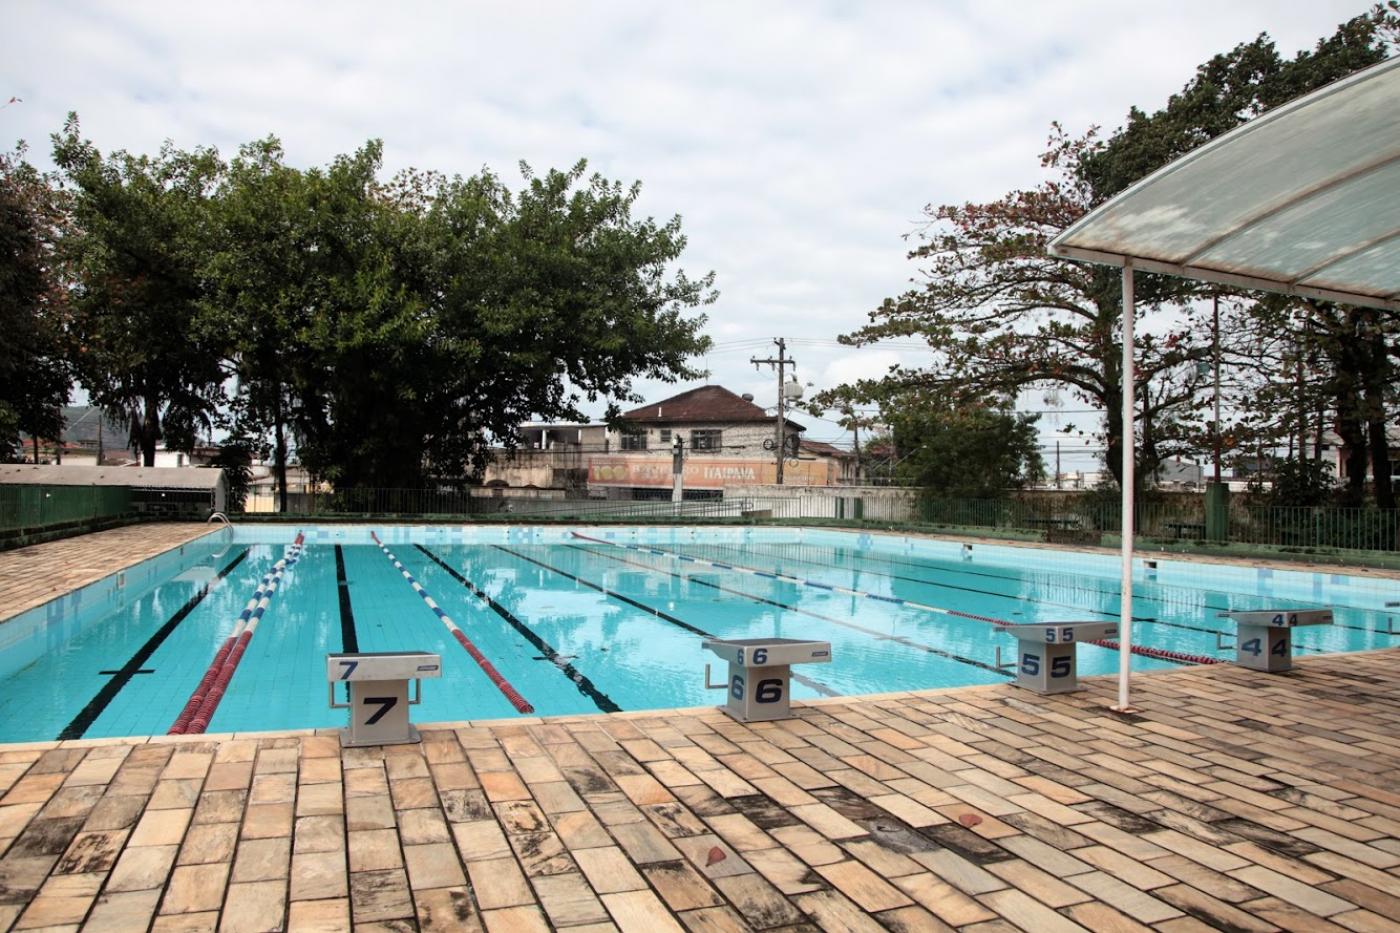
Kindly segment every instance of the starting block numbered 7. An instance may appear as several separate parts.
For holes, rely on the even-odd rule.
[[[728,679],[722,684],[711,684],[708,663],[705,669],[705,686],[711,689],[727,689],[727,702],[723,709],[731,716],[741,722],[769,721],[790,718],[790,665],[801,663],[826,663],[831,661],[830,642],[780,638],[757,638],[753,639],[712,639],[702,642],[702,648],[712,651],[728,664]]]
[[[378,653],[333,653],[327,655],[327,673],[331,708],[350,708],[350,726],[341,732],[341,746],[363,746],[414,743],[420,741],[419,732],[409,723],[409,706],[421,703],[421,679],[441,677],[441,655],[424,652],[382,652]],[[336,702],[336,684],[345,681],[349,692],[348,703]],[[408,682],[414,682],[414,698],[409,700]]]
[[[1225,611],[1219,616],[1232,619],[1237,625],[1236,646],[1237,664],[1244,668],[1267,672],[1284,672],[1292,669],[1292,633],[1294,628],[1301,626],[1333,624],[1333,610],[1329,609],[1297,610]]]
[[[1118,624],[1091,621],[1009,625],[999,629],[1016,637],[1018,642],[1015,685],[1042,694],[1059,694],[1078,690],[1076,645],[1080,642],[1118,637]]]

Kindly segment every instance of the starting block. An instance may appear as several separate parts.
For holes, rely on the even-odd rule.
[[[379,653],[334,653],[326,655],[331,709],[350,709],[350,724],[340,735],[342,747],[415,743],[420,741],[419,733],[409,722],[409,706],[421,703],[421,679],[441,677],[441,655],[424,652],[383,652]],[[349,693],[348,703],[336,702],[336,683],[345,682]],[[408,682],[414,682],[414,698],[409,700]]]
[[[1219,616],[1229,618],[1237,623],[1236,649],[1238,666],[1266,672],[1284,672],[1292,669],[1292,630],[1300,626],[1333,624],[1333,610],[1329,609],[1301,610],[1225,611]]]
[[[1115,623],[1089,621],[1010,625],[999,629],[1016,637],[1018,642],[1015,685],[1046,695],[1078,691],[1076,646],[1078,642],[1118,637],[1119,625]]]
[[[723,709],[731,716],[741,722],[767,721],[790,718],[790,665],[801,663],[827,663],[831,661],[830,642],[780,638],[756,638],[752,639],[710,639],[702,642],[702,648],[712,651],[728,664],[728,679],[722,684],[710,684],[710,666],[705,667],[705,686],[710,689],[727,689],[727,702]]]

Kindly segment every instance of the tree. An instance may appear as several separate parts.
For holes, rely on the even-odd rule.
[[[190,450],[200,430],[210,428],[220,403],[226,353],[222,331],[199,313],[205,293],[200,270],[208,248],[209,197],[223,167],[213,150],[180,151],[167,142],[155,157],[118,151],[104,158],[92,143],[82,138],[76,116],[71,114],[62,132],[54,135],[54,159],[70,189],[74,226],[62,243],[72,287],[77,375],[97,405],[130,421],[132,442],[141,450],[144,465],[153,466],[156,446],[163,438],[172,449]]]
[[[1007,399],[996,399],[984,404],[960,402],[939,398],[903,398],[891,406],[887,415],[897,449],[908,452],[897,468],[898,477],[923,487],[931,497],[992,499],[1039,480],[1045,472],[1035,424],[1039,416],[1014,413]]]
[[[1108,465],[1117,479],[1121,462],[1121,356],[1116,339],[1122,302],[1117,272],[1051,258],[1044,252],[1048,240],[1094,206],[1094,191],[1073,173],[1082,160],[1099,146],[1092,134],[1073,140],[1058,130],[1042,163],[1060,173],[1058,178],[987,204],[945,205],[926,209],[931,220],[918,231],[923,241],[909,256],[923,263],[923,285],[871,312],[871,323],[842,339],[855,345],[896,336],[922,335],[936,353],[934,363],[923,371],[896,371],[884,384],[936,392],[973,402],[989,395],[1013,397],[1022,389],[1049,383],[1066,386],[1082,399],[1106,410]],[[1188,307],[1166,334],[1144,333],[1137,345],[1136,386],[1142,435],[1137,475],[1148,477],[1164,459],[1184,451],[1184,427],[1197,402],[1198,376],[1192,362],[1205,358],[1208,346]],[[1138,312],[1146,313],[1159,299],[1145,286]]]
[[[372,262],[369,216],[377,209],[371,198],[382,147],[373,142],[351,156],[338,158],[328,169],[300,170],[286,165],[280,141],[271,137],[243,146],[231,161],[213,200],[213,245],[204,268],[208,286],[206,314],[221,321],[230,354],[229,365],[238,380],[238,433],[248,441],[269,434],[280,509],[287,510],[287,473],[292,433],[308,426],[296,416],[302,395],[316,395],[310,340],[320,321],[339,319],[342,302],[356,303],[354,284],[359,264]]]
[[[1117,337],[1121,313],[1118,271],[1049,258],[1045,244],[1079,217],[1136,180],[1196,146],[1281,103],[1385,57],[1394,47],[1397,18],[1394,3],[1343,23],[1333,36],[1286,62],[1265,35],[1201,66],[1192,80],[1159,111],[1150,115],[1134,108],[1124,128],[1102,141],[1094,130],[1075,138],[1056,126],[1042,164],[1057,174],[1041,185],[986,203],[926,207],[927,221],[914,232],[920,242],[908,255],[921,264],[922,284],[871,312],[869,324],[842,339],[857,345],[890,337],[918,335],[927,339],[936,357],[925,370],[892,372],[887,383],[963,393],[972,400],[990,393],[1011,395],[1037,384],[1060,385],[1105,411],[1106,464],[1120,480],[1122,375]],[[1205,293],[1198,284],[1159,276],[1138,275],[1139,312],[1172,307],[1160,332],[1139,332],[1135,390],[1141,435],[1136,476],[1150,477],[1164,458],[1193,451],[1201,435],[1197,425],[1204,379],[1192,364],[1206,358],[1208,337],[1191,302]]]
[[[587,176],[581,162],[568,172],[526,173],[525,188],[514,193],[489,171],[463,180],[425,172],[405,172],[382,189],[374,189],[360,242],[373,245],[335,285],[325,311],[314,318],[309,334],[309,371],[298,386],[302,462],[342,486],[417,486],[435,479],[455,478],[484,464],[492,437],[511,446],[521,422],[532,418],[583,419],[582,402],[608,398],[615,415],[618,401],[638,400],[631,383],[642,376],[672,381],[695,374],[686,360],[704,349],[703,318],[685,313],[714,299],[712,273],[696,280],[673,268],[686,245],[678,217],[663,223],[631,217],[640,188]]]
[[[62,413],[72,382],[64,345],[67,324],[65,295],[54,261],[54,249],[65,220],[61,193],[55,190],[51,181],[24,160],[25,150],[22,146],[12,153],[0,153],[0,331],[4,336],[0,343],[0,459],[19,456],[20,432],[31,435],[37,443],[40,438],[58,439],[64,427]]]

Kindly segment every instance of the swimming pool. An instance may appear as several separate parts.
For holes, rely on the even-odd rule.
[[[713,704],[720,698],[703,688],[703,637],[799,636],[832,642],[833,663],[803,669],[793,699],[994,683],[1011,676],[995,664],[997,645],[1010,657],[1013,641],[994,623],[1118,619],[1118,565],[1116,556],[813,529],[625,528],[253,525],[214,533],[0,624],[0,742],[163,734],[176,722],[221,647],[252,621],[255,627],[206,727],[212,733],[344,725],[344,712],[328,709],[324,657],[327,652],[421,650],[443,655],[443,678],[426,683],[417,722],[520,716],[517,705],[453,634],[454,627],[539,716]],[[1134,642],[1166,651],[1226,658],[1215,636],[1234,627],[1216,614],[1223,609],[1336,607],[1336,625],[1299,631],[1294,642],[1299,654],[1391,647],[1385,602],[1400,599],[1400,580],[1161,560],[1153,568],[1140,561],[1134,599]],[[1080,647],[1080,675],[1116,672],[1117,651],[1088,644]],[[1135,671],[1177,668],[1175,661],[1138,656]]]

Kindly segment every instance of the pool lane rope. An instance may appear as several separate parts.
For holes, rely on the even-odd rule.
[[[707,567],[800,585],[825,591],[904,606],[936,614],[965,618],[1001,626],[1021,624],[1007,620],[930,605],[902,598],[873,593],[821,582],[775,571],[765,571],[730,563],[700,558],[658,548],[597,538],[572,530],[571,535],[575,538],[593,543],[611,546]],[[1141,645],[1131,645],[1130,651],[1138,655],[1182,663],[1209,664],[1223,663],[1221,659],[1210,656],[1178,652]],[[1086,643],[1118,651],[1119,643],[1106,640],[1093,640]]]
[[[259,622],[264,615],[286,571],[297,563],[303,551],[304,534],[299,532],[292,545],[264,576],[235,623],[232,633],[227,637],[168,733],[172,735],[204,733],[217,708]]]
[[[480,651],[380,539],[372,530],[371,535],[374,542],[414,590],[447,628],[453,637],[472,657],[491,681],[520,713],[533,713],[534,708],[506,679]]]

